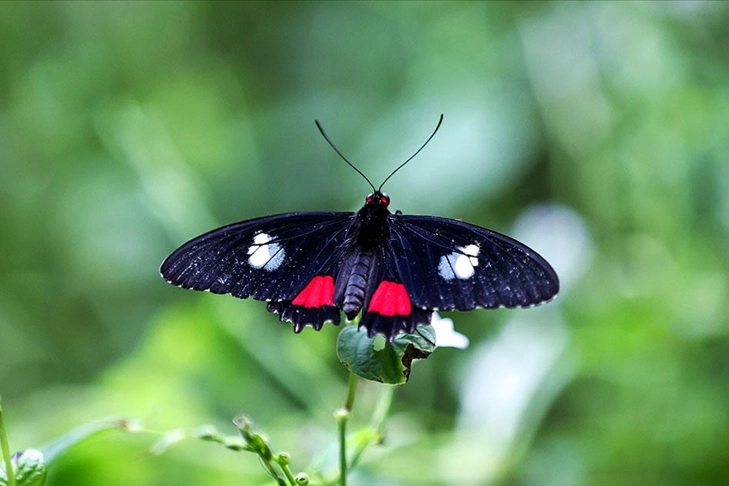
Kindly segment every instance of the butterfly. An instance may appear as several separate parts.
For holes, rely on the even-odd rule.
[[[436,133],[443,120],[442,114],[437,127],[423,145],[409,158],[392,172],[378,188],[335,147],[317,120],[317,126],[325,139],[342,158],[369,183],[373,191],[367,196],[363,207],[358,212],[294,212],[256,218],[227,225],[192,239],[171,253],[161,265],[160,274],[170,283],[180,287],[266,301],[268,311],[278,314],[281,321],[290,322],[297,333],[308,325],[319,331],[326,322],[340,324],[342,312],[350,322],[360,315],[359,326],[365,328],[370,338],[381,333],[389,342],[401,333],[413,333],[418,325],[429,323],[434,311],[471,310],[476,308],[529,307],[551,300],[559,291],[559,278],[549,263],[531,248],[503,234],[455,219],[423,215],[409,215],[390,211],[390,197],[380,190],[387,180],[419,153]]]

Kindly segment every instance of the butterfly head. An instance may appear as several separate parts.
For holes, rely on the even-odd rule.
[[[379,191],[375,191],[367,196],[365,203],[366,203],[366,206],[373,207],[377,207],[383,209],[387,209],[390,203],[390,197],[386,194]]]

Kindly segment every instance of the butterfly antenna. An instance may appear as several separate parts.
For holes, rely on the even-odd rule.
[[[375,193],[377,191],[374,186],[364,173],[351,163],[340,151],[333,143],[327,135],[318,120],[315,120],[315,124],[326,141],[343,160],[358,173],[363,177],[372,188]]]
[[[417,151],[403,163],[390,173],[390,175],[383,181],[378,190],[379,191],[390,178],[399,170],[403,167],[415,157],[430,141],[435,135],[439,129],[442,123],[443,119],[443,114],[441,114],[438,122],[433,132]]]

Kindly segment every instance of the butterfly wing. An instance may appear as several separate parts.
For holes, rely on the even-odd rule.
[[[280,314],[282,320],[293,322],[295,330],[299,331],[308,323],[319,329],[326,320],[339,323],[339,310],[333,306],[333,280],[346,244],[346,236],[353,214],[342,212],[309,212],[283,214],[253,219],[218,228],[185,243],[166,258],[159,271],[169,283],[185,288],[260,300],[269,301],[269,310]]]
[[[372,272],[363,293],[364,299],[360,324],[372,335],[381,333],[391,340],[400,332],[413,332],[417,324],[428,324],[433,310],[468,310],[478,307],[522,307],[535,305],[550,300],[559,290],[557,274],[542,257],[522,243],[499,233],[457,220],[428,216],[389,215],[390,237],[377,248]],[[353,213],[289,213],[240,222],[217,229],[189,241],[173,252],[163,263],[160,270],[163,277],[172,284],[191,289],[267,301],[269,311],[280,314],[281,320],[292,322],[297,333],[307,324],[319,330],[326,321],[340,323],[340,308],[335,289],[342,262],[351,259],[352,251],[357,251],[351,238]]]
[[[387,264],[404,285],[414,306],[424,309],[442,310],[507,307],[528,307],[548,301],[556,295],[559,289],[559,281],[555,271],[544,258],[525,245],[509,237],[491,230],[457,220],[430,216],[396,215],[390,217],[391,225],[390,250]]]

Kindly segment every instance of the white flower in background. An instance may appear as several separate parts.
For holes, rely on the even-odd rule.
[[[435,334],[435,343],[437,347],[452,347],[460,349],[466,349],[469,345],[469,340],[466,336],[455,331],[453,320],[449,318],[443,318],[436,312],[434,312],[430,324],[434,330]]]

